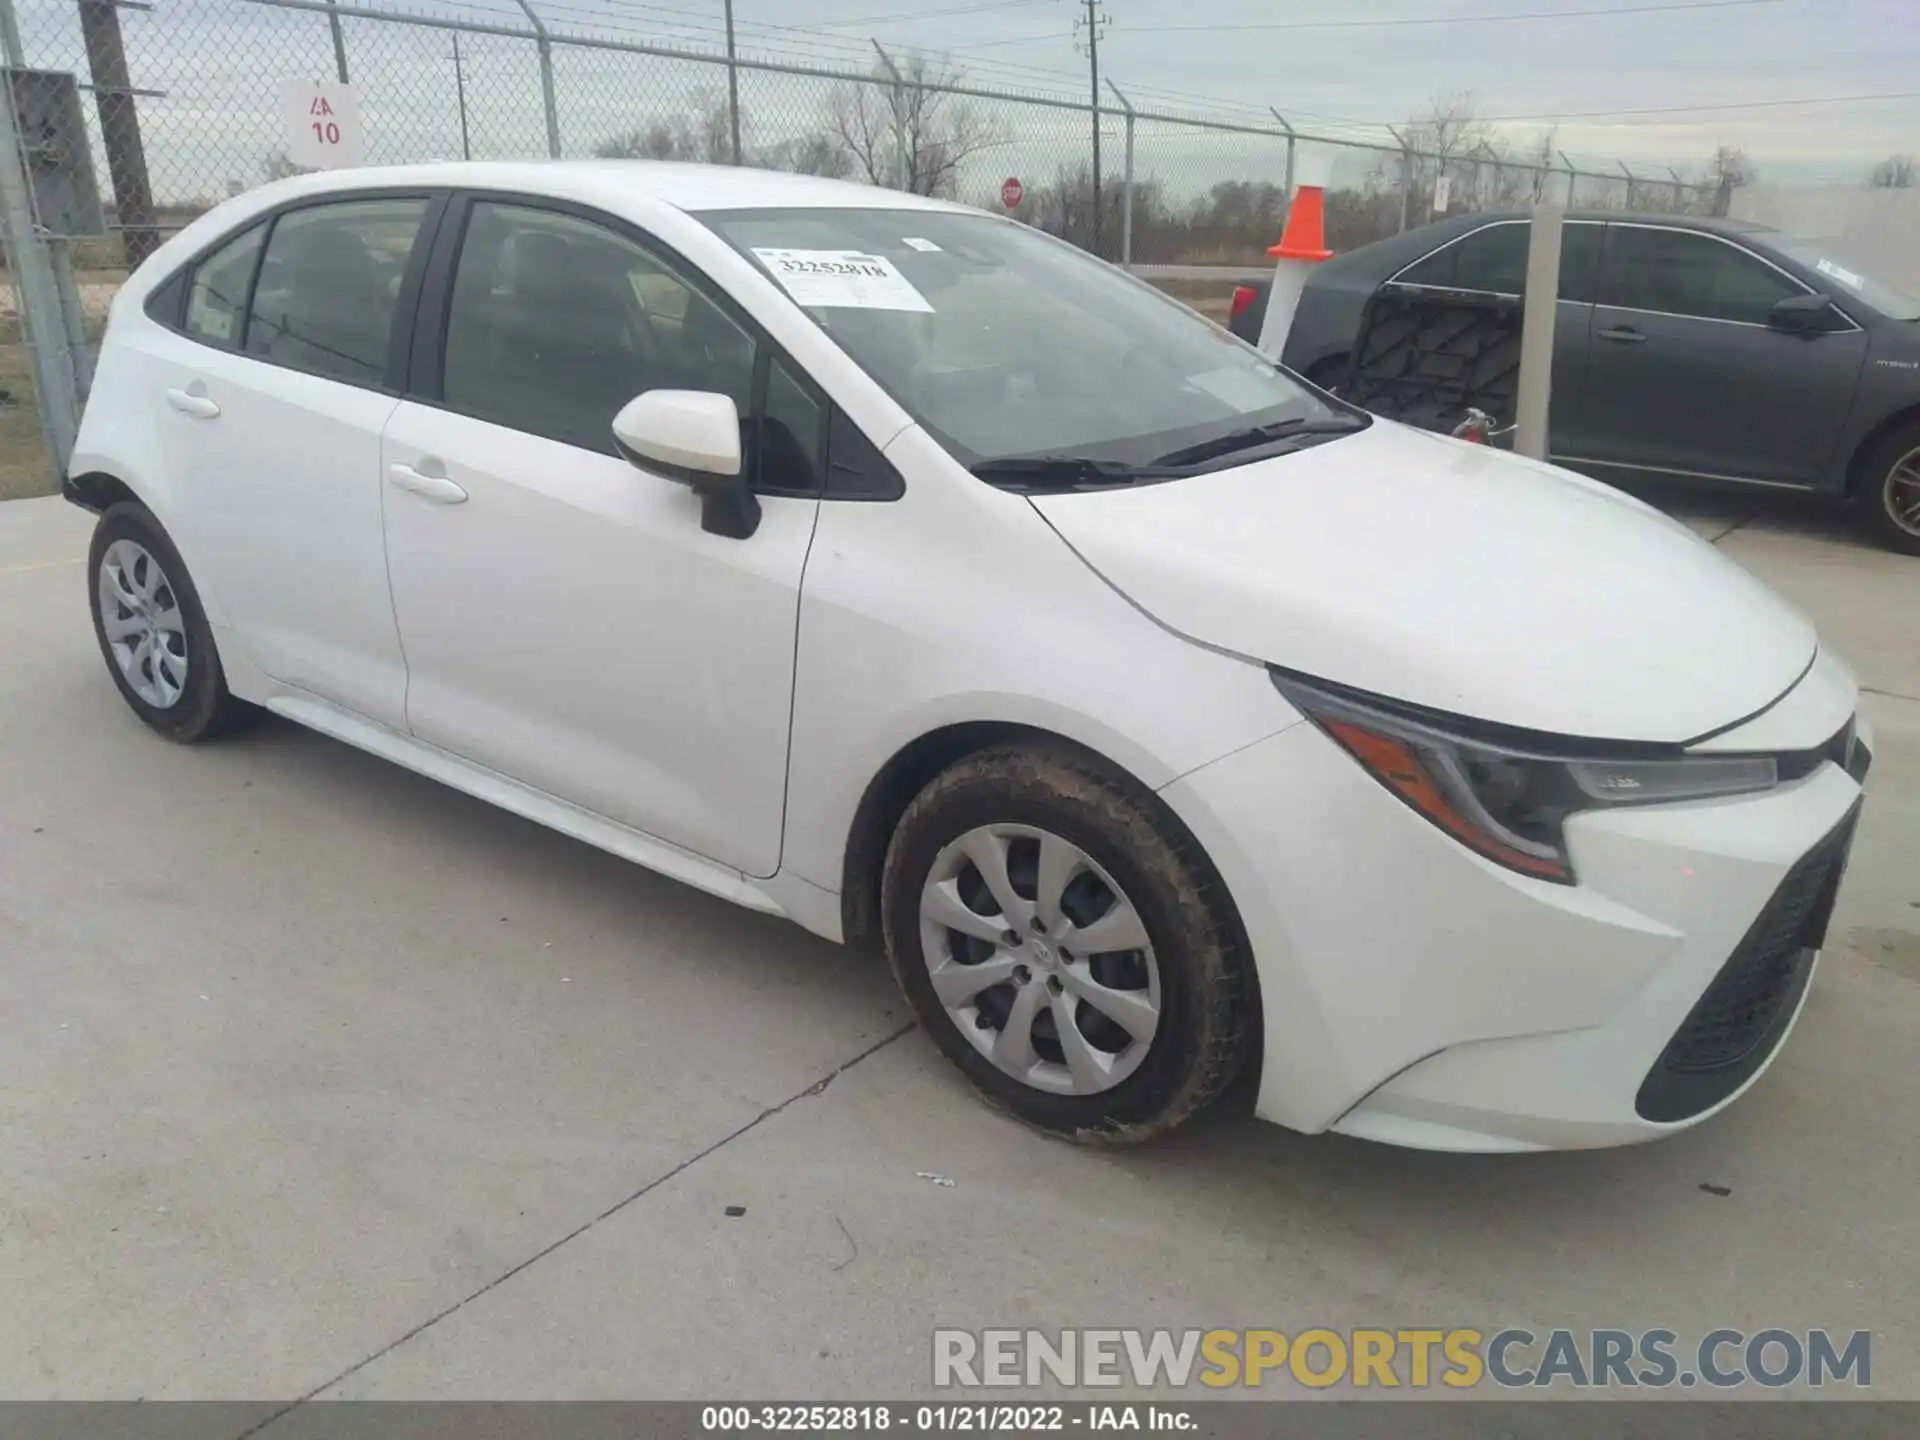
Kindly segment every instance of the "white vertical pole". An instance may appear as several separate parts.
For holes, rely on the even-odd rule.
[[[1564,209],[1548,201],[1533,208],[1526,278],[1516,416],[1515,451],[1542,461],[1547,458],[1551,385]]]

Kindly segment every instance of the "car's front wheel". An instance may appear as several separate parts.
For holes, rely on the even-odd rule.
[[[1920,423],[1903,427],[1874,447],[1862,460],[1855,494],[1867,524],[1884,545],[1908,554],[1920,555]]]
[[[111,676],[126,702],[149,727],[172,740],[188,743],[211,737],[251,718],[258,711],[230,695],[204,609],[177,549],[153,515],[139,504],[123,502],[107,509],[96,526],[89,555],[89,584],[96,635]]]
[[[1232,1079],[1244,1058],[1252,1002],[1248,963],[1217,879],[1195,846],[1153,797],[1091,758],[1062,745],[993,749],[963,760],[931,782],[909,806],[888,849],[882,897],[888,952],[898,980],[931,1037],[990,1101],[1035,1125],[1083,1141],[1140,1141],[1172,1129],[1215,1097]]]

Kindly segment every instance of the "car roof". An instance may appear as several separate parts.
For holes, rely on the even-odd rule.
[[[1318,267],[1328,281],[1356,281],[1372,276],[1383,277],[1422,257],[1443,244],[1491,223],[1529,221],[1530,211],[1510,210],[1464,214],[1450,217],[1346,251]],[[1565,213],[1568,221],[1650,225],[1755,239],[1773,231],[1771,227],[1745,220],[1645,212],[1578,208]]]
[[[603,203],[643,198],[688,212],[764,208],[851,208],[968,211],[971,207],[856,182],[752,168],[663,161],[598,159],[530,161],[454,161],[392,166],[372,166],[300,176],[251,193],[276,192],[276,198],[408,186],[502,190]]]

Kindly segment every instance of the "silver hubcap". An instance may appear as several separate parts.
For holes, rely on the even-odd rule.
[[[1884,502],[1887,512],[1902,529],[1920,536],[1920,449],[1903,456],[1889,471],[1885,484]]]
[[[103,631],[124,680],[142,701],[160,710],[177,704],[187,683],[188,665],[185,620],[173,586],[153,555],[135,541],[121,538],[107,548],[97,574],[97,600]]]
[[[1086,1095],[1111,1089],[1136,1070],[1151,1046],[1160,1019],[1161,989],[1157,963],[1144,925],[1129,897],[1095,861],[1071,842],[1041,829],[1017,825],[991,825],[970,830],[940,851],[923,889],[920,906],[922,951],[935,992],[962,1035],[999,1069],[1039,1091]]]

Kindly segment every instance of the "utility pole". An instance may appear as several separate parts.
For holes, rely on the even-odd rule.
[[[464,82],[464,75],[458,30],[452,32],[453,50],[453,59],[462,143],[462,160],[471,160],[468,114]]]
[[[742,149],[733,0],[725,0],[725,21],[728,77],[731,162],[734,166],[742,165]]]
[[[1092,138],[1092,253],[1097,257],[1102,256],[1102,186],[1101,119],[1098,59],[1098,41],[1107,19],[1101,10],[1101,0],[1083,0],[1086,14],[1075,22],[1076,35],[1084,33],[1086,49],[1090,64],[1090,83]]]
[[[153,224],[153,204],[139,122],[123,44],[118,8],[112,0],[79,0],[78,17],[87,56],[123,244],[128,267],[136,266],[158,247],[159,235]]]

